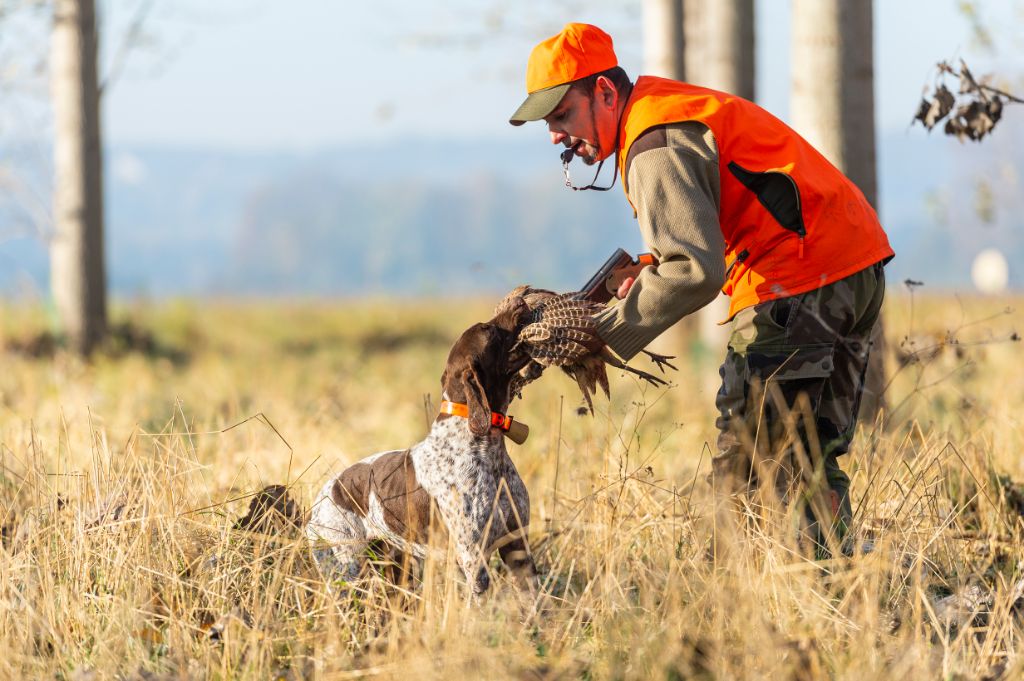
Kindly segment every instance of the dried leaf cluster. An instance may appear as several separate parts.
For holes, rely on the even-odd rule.
[[[979,141],[991,132],[1002,117],[1004,104],[1008,102],[1024,103],[1024,100],[988,84],[989,77],[975,78],[966,64],[962,59],[958,71],[945,61],[937,63],[938,76],[932,92],[925,94],[914,118],[930,131],[944,119],[943,133],[955,136],[961,141],[965,139]],[[946,76],[953,76],[959,79],[958,91],[955,95],[946,85]]]

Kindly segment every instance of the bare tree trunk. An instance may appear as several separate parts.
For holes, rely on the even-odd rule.
[[[793,0],[792,11],[793,31],[791,116],[794,128],[841,170],[860,188],[869,202],[877,208],[877,193],[873,79],[873,0]],[[883,390],[886,382],[883,324],[880,319],[872,335],[873,346],[860,415],[861,420],[874,421],[885,406]]]
[[[731,93],[753,101],[755,94],[755,41],[753,0],[686,0],[685,15],[687,50],[687,81],[702,86]]]
[[[685,51],[683,17],[683,0],[643,0],[643,51],[644,57],[643,74],[681,80],[685,72]],[[688,320],[684,319],[663,332],[650,346],[652,351],[670,355],[682,355],[688,333]]]
[[[858,186],[872,205],[877,203],[872,44],[872,0],[793,0],[793,32],[791,117],[795,128]]]
[[[755,44],[753,0],[685,0],[686,47],[686,80],[694,84],[731,93],[752,101],[755,95]],[[718,323],[728,317],[729,299],[723,294],[695,315],[701,344],[710,351],[720,350],[727,343],[728,327]]]
[[[51,93],[54,117],[54,234],[51,246],[51,287],[61,326],[76,351],[87,355],[102,337],[106,328],[106,301],[103,235],[103,203],[102,160],[97,69],[98,44],[94,0],[55,0],[51,44]]]
[[[683,80],[685,71],[685,53],[683,27],[683,0],[643,0],[643,28],[644,70],[645,74],[678,80]]]

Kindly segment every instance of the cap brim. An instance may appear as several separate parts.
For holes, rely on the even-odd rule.
[[[571,87],[571,83],[565,83],[536,91],[530,94],[509,120],[510,124],[518,126],[528,121],[541,120],[551,113],[558,105]]]

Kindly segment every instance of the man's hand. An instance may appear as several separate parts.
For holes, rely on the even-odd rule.
[[[635,281],[635,277],[626,277],[621,283],[618,288],[616,293],[616,297],[621,300],[626,296],[629,290]]]

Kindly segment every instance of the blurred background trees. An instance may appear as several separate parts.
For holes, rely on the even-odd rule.
[[[792,13],[793,30],[792,57],[791,122],[794,128],[841,170],[860,188],[871,205],[878,211],[874,78],[873,0],[793,0]],[[886,387],[884,319],[880,318],[872,333],[872,349],[861,407],[861,419],[870,424],[885,406],[884,392]]]
[[[684,30],[683,0],[642,0],[643,26],[643,53],[644,73],[651,75],[678,80],[685,80],[686,72],[686,42]]]
[[[694,84],[735,94],[751,101],[755,100],[755,33],[753,0],[685,0],[684,7],[687,59],[686,80]],[[695,315],[698,337],[704,349],[717,357],[726,345],[729,327],[719,323],[728,317],[728,299],[723,293],[716,300]],[[717,369],[711,379],[717,380]]]
[[[91,190],[101,198],[107,290],[115,299],[178,296],[344,296],[374,294],[432,296],[455,289],[500,292],[523,281],[556,288],[571,288],[605,257],[609,244],[642,249],[621,196],[574,196],[561,186],[557,157],[539,130],[510,130],[503,118],[520,97],[523,63],[531,45],[570,19],[592,19],[612,32],[626,70],[680,77],[752,97],[793,124],[805,106],[788,101],[788,74],[822,59],[788,59],[797,48],[795,5],[761,2],[606,0],[595,2],[585,18],[563,2],[530,8],[458,0],[433,8],[395,0],[353,12],[353,21],[331,33],[322,18],[340,11],[328,5],[285,12],[274,3],[250,4],[235,0],[208,6],[184,0],[100,0],[96,33],[109,37],[99,55],[99,74],[122,72],[126,18],[148,6],[174,67],[133,58],[117,88],[104,96],[102,181]],[[909,277],[944,287],[969,285],[970,259],[984,248],[999,247],[1015,262],[1020,252],[1015,167],[1019,167],[1011,115],[999,126],[1008,143],[988,146],[971,156],[905,125],[919,101],[917,89],[937,58],[951,56],[963,18],[951,1],[933,6],[876,5],[881,56],[889,66],[877,73],[883,220],[900,255],[889,268],[894,280]],[[53,300],[54,328],[70,327],[57,314],[56,260],[59,249],[55,107],[47,106],[48,56],[43,46],[54,27],[55,0],[0,0],[3,34],[0,44],[0,187],[0,289],[6,297]],[[4,122],[18,107],[9,87],[14,48],[28,55],[28,73],[38,75],[42,115],[23,118],[21,135]],[[34,34],[11,22],[17,7],[32,7],[46,28]],[[991,21],[992,5],[968,2],[972,27]],[[721,337],[684,347],[708,349],[697,363],[719,360]],[[892,40],[906,16],[915,15],[927,30]],[[354,54],[376,55],[372,68],[345,68]],[[704,333],[722,333],[720,315],[709,309]],[[921,35],[943,36],[940,48],[922,48]],[[958,226],[980,215],[980,231],[971,234]],[[924,55],[926,64],[908,76],[904,64]],[[909,101],[894,108],[894,81]],[[1000,26],[993,26],[984,43],[1000,43]],[[980,74],[992,67],[964,54]],[[745,83],[718,80],[730,72]]]
[[[53,149],[54,160],[53,233],[50,245],[51,290],[60,325],[72,348],[82,354],[88,354],[103,337],[107,323],[107,310],[104,241],[103,178],[103,150],[100,121],[100,91],[97,66],[98,42],[95,0],[54,0],[50,62],[51,94],[54,120]]]

